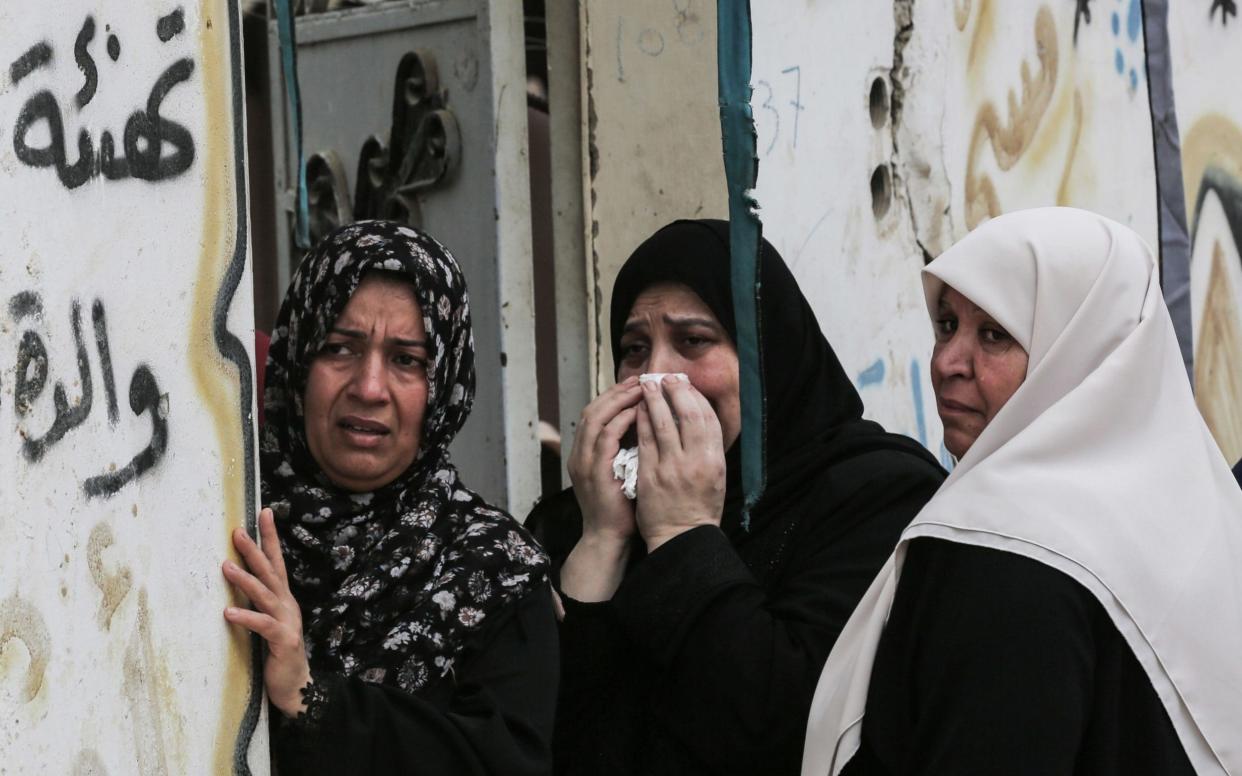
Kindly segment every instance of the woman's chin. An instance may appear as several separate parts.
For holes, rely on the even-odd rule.
[[[325,473],[334,484],[346,490],[357,493],[370,492],[383,487],[396,479],[396,474],[393,474],[394,468],[373,460],[353,460],[340,462],[337,466],[323,467]],[[398,475],[402,470],[396,470]]]
[[[955,459],[960,460],[967,452],[975,440],[975,435],[970,435],[946,429],[944,437],[944,444],[945,448]]]

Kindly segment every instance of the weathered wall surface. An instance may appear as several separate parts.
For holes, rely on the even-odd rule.
[[[249,641],[228,632],[220,612],[229,599],[219,572],[231,528],[252,519],[254,498],[251,357],[253,323],[247,252],[238,8],[229,0],[65,0],[56,3],[0,5],[0,282],[0,718],[0,773],[129,774],[223,773],[267,770],[266,744],[251,676]]]
[[[1186,209],[1192,241],[1190,263],[1196,397],[1199,406],[1228,460],[1242,459],[1242,93],[1235,80],[1242,71],[1242,23],[1231,3],[1179,1],[1170,2],[1168,23],[1178,124],[1181,138],[1183,179]]]
[[[824,328],[863,395],[870,416],[944,454],[927,365],[932,343],[919,276],[921,266],[987,218],[1015,209],[1054,204],[1088,207],[1134,227],[1155,246],[1158,242],[1154,162],[1139,1],[1095,4],[1089,20],[1074,2],[974,0],[940,3],[899,1],[893,2],[808,3],[793,13],[782,4],[752,3],[755,48],[753,105],[759,136],[760,166],[758,196],[765,233],[793,267]]]
[[[617,271],[636,246],[659,227],[677,218],[728,217],[716,91],[716,4],[709,0],[586,0],[582,14],[584,75],[585,207],[589,335],[592,370],[597,386],[607,386],[614,380],[608,333],[609,299]]]
[[[922,266],[987,218],[1012,210],[1051,204],[1086,207],[1134,227],[1157,251],[1172,246],[1165,268],[1184,272],[1186,260],[1175,240],[1162,247],[1156,157],[1148,79],[1145,18],[1164,19],[1140,0],[1000,0],[752,3],[754,53],[752,106],[758,133],[759,175],[756,193],[765,233],[790,264],[867,405],[868,415],[923,442],[946,461],[927,368],[932,342],[918,273]],[[588,2],[583,41],[585,200],[590,339],[595,385],[608,384],[607,299],[616,270],[636,242],[670,216],[725,212],[717,119],[713,9],[690,0],[649,0],[618,7]],[[1164,162],[1181,171],[1191,242],[1189,268],[1192,325],[1178,330],[1190,340],[1198,403],[1228,460],[1242,458],[1242,190],[1242,94],[1228,78],[1242,67],[1242,21],[1235,3],[1218,0],[1168,0],[1167,36],[1182,156]]]

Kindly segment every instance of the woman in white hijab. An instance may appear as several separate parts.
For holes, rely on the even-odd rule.
[[[1004,215],[982,226],[925,268],[924,286],[937,337],[931,373],[949,449],[961,459],[945,485],[917,517],[846,626],[821,676],[809,720],[803,776],[875,774],[1242,774],[1242,495],[1195,407],[1149,247],[1131,229],[1094,214],[1067,208],[1045,208]]]

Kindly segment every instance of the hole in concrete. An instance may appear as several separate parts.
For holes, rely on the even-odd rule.
[[[886,165],[877,166],[872,174],[870,184],[871,190],[873,213],[876,219],[880,219],[886,215],[891,205],[892,194],[891,187],[891,175],[889,169]]]
[[[889,102],[887,85],[883,77],[878,77],[873,80],[870,91],[869,101],[871,122],[874,128],[879,129],[886,124],[889,111]]]

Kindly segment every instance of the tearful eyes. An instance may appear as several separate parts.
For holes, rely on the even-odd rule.
[[[681,350],[689,350],[700,349],[715,344],[716,340],[710,337],[695,335],[685,335],[673,340],[674,345]],[[623,342],[620,347],[622,358],[640,357],[651,349],[650,343],[643,341]]]
[[[344,360],[361,355],[361,350],[349,342],[330,342],[324,344],[317,356],[337,360]],[[428,365],[428,359],[424,357],[408,352],[398,352],[389,357],[393,364],[402,369],[426,369]]]

